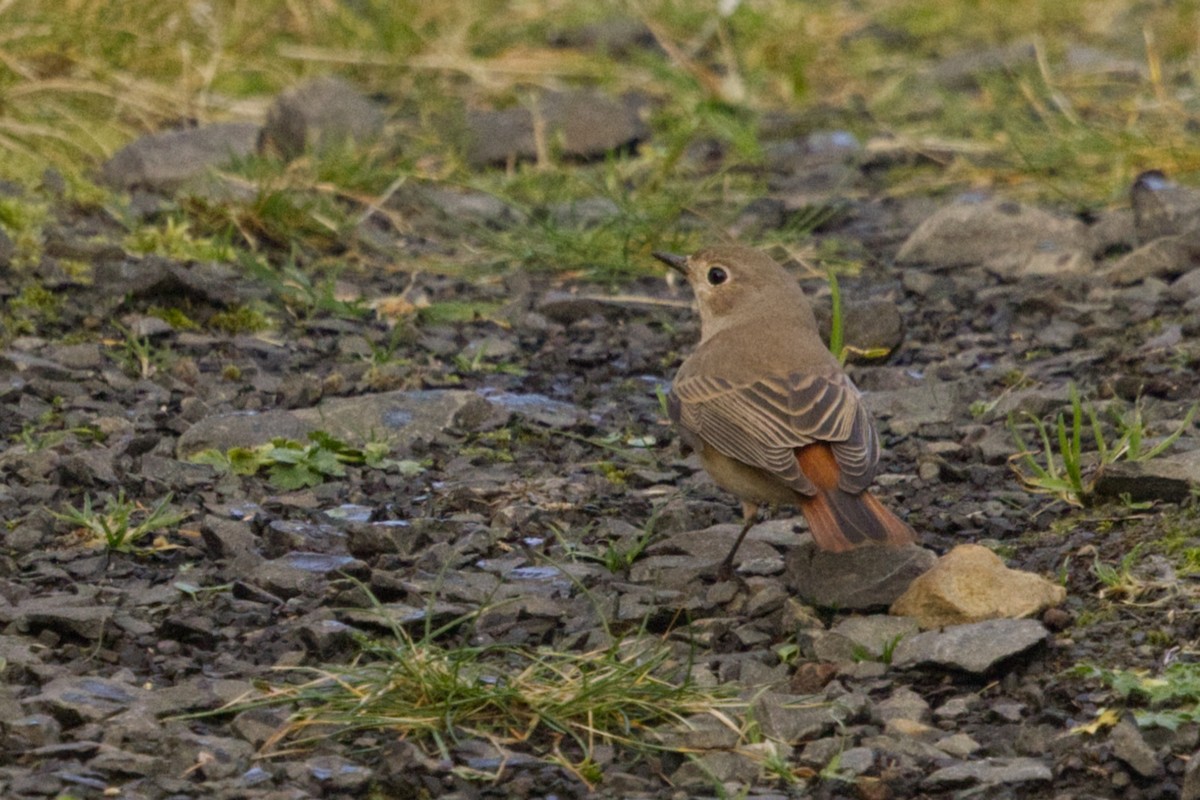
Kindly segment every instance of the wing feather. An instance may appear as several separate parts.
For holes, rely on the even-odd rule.
[[[871,484],[879,454],[878,439],[856,388],[841,371],[824,374],[798,373],[762,379],[742,386],[721,378],[699,375],[678,377],[671,391],[670,407],[672,419],[688,433],[727,456],[770,472],[795,490],[810,496],[816,489],[801,471],[796,458],[796,449],[815,442],[829,442],[841,471],[839,486],[846,491],[858,493]]]

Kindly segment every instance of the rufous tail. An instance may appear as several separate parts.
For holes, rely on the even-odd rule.
[[[840,470],[831,448],[822,442],[796,449],[796,455],[802,472],[812,481],[817,490],[816,494],[800,498],[799,506],[808,523],[815,542],[822,551],[841,552],[872,542],[898,546],[915,541],[916,537],[913,530],[867,491],[856,493],[846,492],[839,487]]]

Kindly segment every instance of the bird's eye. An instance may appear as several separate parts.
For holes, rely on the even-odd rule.
[[[710,285],[716,286],[722,284],[728,280],[728,274],[724,268],[715,265],[714,267],[710,268],[707,274],[707,279]]]

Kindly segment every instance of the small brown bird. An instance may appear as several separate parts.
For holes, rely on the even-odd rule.
[[[858,391],[819,336],[816,320],[802,289],[776,261],[752,248],[725,245],[710,247],[688,257],[659,252],[652,255],[686,276],[697,298],[701,320],[701,343],[678,369],[669,397],[669,415],[714,482],[741,499],[745,524],[719,571],[728,576],[739,545],[755,522],[760,506],[798,505],[807,520],[816,545],[823,550],[841,552],[872,541],[898,546],[915,540],[914,531],[868,492],[879,457],[879,441]]]

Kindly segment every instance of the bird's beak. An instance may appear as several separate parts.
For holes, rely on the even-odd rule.
[[[686,276],[688,273],[687,265],[688,261],[688,257],[660,251],[653,251],[652,255],[657,259],[668,265],[668,266]]]

